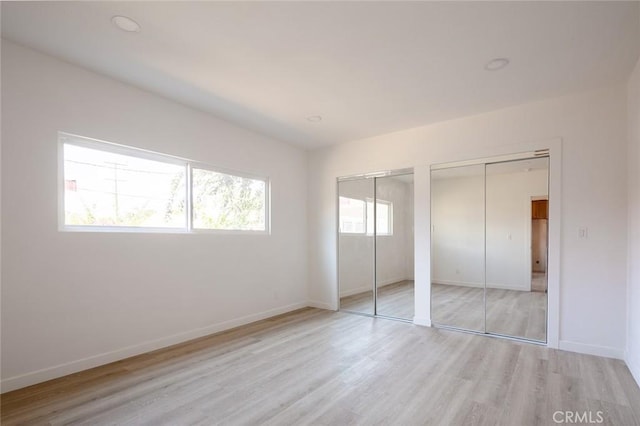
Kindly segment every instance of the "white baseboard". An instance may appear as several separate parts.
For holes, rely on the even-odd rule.
[[[0,388],[3,393],[46,381],[120,360],[152,351],[233,328],[303,308],[309,306],[308,302],[305,301],[257,313],[192,330],[135,345],[69,362],[5,379],[0,382]]]
[[[357,294],[372,290],[372,286],[371,284],[363,286],[349,290],[344,291],[340,293],[340,297],[346,297]],[[377,286],[378,288],[408,280],[413,281],[413,279],[409,278],[395,278],[379,282]]]
[[[415,317],[413,318],[413,322],[415,325],[431,327],[431,323],[430,318],[424,317]]]
[[[484,288],[484,283],[468,282],[459,281],[441,280],[433,280],[433,284],[448,285],[478,288]],[[494,289],[500,289],[522,291],[530,291],[530,287],[520,287],[510,286],[502,284],[496,283],[487,283],[487,288]]]
[[[622,348],[618,348],[605,346],[593,345],[575,342],[561,340],[559,343],[559,349],[567,351],[580,353],[624,360],[624,351]]]
[[[403,277],[401,278],[394,278],[379,282],[376,286],[381,287],[397,283],[404,281],[409,281],[414,279],[412,279]]]
[[[432,280],[432,284],[447,285],[458,286],[469,287],[480,288],[485,286],[481,283],[469,282],[458,281],[446,280],[435,280],[436,279]]]
[[[344,291],[340,293],[340,297],[346,297],[372,290],[372,288],[369,284],[368,286],[358,287],[353,289],[347,290]]]
[[[637,384],[640,386],[640,363],[636,362],[631,356],[628,351],[625,351],[625,362]]]
[[[308,307],[316,308],[321,309],[334,311],[337,310],[331,303],[322,302],[318,301],[308,301],[307,304]]]

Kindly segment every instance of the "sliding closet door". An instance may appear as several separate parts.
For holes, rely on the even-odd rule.
[[[414,316],[414,284],[413,197],[413,174],[376,177],[376,202],[368,204],[370,216],[375,214],[376,256],[376,313],[379,315],[408,320],[412,320]],[[372,226],[374,222],[370,221],[370,231],[373,232]]]
[[[341,310],[374,315],[374,238],[372,230],[373,224],[372,213],[368,211],[368,206],[374,198],[374,178],[339,181],[338,186],[338,251],[339,293]]]
[[[523,338],[542,342],[546,341],[547,295],[546,276],[548,201],[548,158],[536,158],[490,164],[486,164],[486,316],[488,333]]]
[[[431,218],[432,222],[431,249],[432,282],[431,289],[431,317],[434,324],[481,332],[485,332],[485,298],[484,290],[485,278],[484,247],[485,219],[484,214],[485,168],[484,164],[431,170]]]

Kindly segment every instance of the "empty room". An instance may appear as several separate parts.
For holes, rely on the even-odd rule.
[[[4,425],[531,425],[582,424],[640,425],[640,1],[464,2],[214,1],[1,1],[1,78],[0,423]]]

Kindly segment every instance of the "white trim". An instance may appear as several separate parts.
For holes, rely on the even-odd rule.
[[[632,358],[628,350],[625,353],[624,359],[626,364],[637,384],[640,386],[640,364],[636,364],[636,363]]]
[[[620,348],[588,344],[563,340],[560,340],[558,349],[573,352],[604,357],[624,360],[624,350]]]
[[[484,287],[484,284],[480,282],[470,282],[460,281],[446,280],[432,279],[432,284],[444,285],[459,286],[465,287],[482,288]]]
[[[365,179],[377,177],[389,177],[405,175],[414,173],[414,167],[409,167],[407,168],[397,169],[372,172],[361,173],[342,176],[337,177],[337,182]]]
[[[193,230],[193,193],[192,189],[193,177],[193,168],[191,164],[187,162],[186,169],[186,177],[185,181],[186,189],[185,187],[186,199],[186,204],[185,208],[186,218],[186,225],[188,230]]]
[[[307,302],[307,306],[313,308],[321,309],[325,310],[336,311],[337,309],[329,303],[311,300]]]
[[[59,230],[65,232],[76,232],[83,233],[81,232],[102,233],[156,233],[179,234],[189,234],[192,232],[182,227],[169,227],[165,228],[159,227],[145,227],[123,226],[103,226],[81,225],[62,225]]]
[[[562,216],[561,212],[562,200],[561,196],[562,184],[562,139],[558,137],[552,139],[505,145],[487,148],[483,147],[471,149],[461,156],[457,153],[452,156],[436,158],[426,165],[427,174],[425,183],[427,187],[423,189],[421,197],[426,197],[429,206],[425,224],[418,223],[419,217],[425,213],[416,202],[416,235],[419,235],[418,228],[422,227],[429,236],[428,253],[422,257],[426,277],[430,277],[431,269],[431,213],[430,206],[431,200],[430,193],[431,189],[430,170],[451,166],[455,161],[459,166],[487,162],[492,163],[500,159],[523,159],[527,156],[531,157],[531,153],[548,150],[549,162],[549,211],[547,280],[548,296],[547,325],[547,346],[551,348],[558,348],[559,344],[560,316],[560,284]],[[416,313],[421,317],[431,317],[431,302],[425,304],[420,303],[418,296],[430,296],[430,283],[424,282],[418,273],[416,279]],[[416,259],[420,258],[421,251],[416,250]],[[423,249],[417,243],[419,239],[416,237],[416,249]],[[416,186],[420,183],[416,177]],[[420,169],[416,167],[414,171]]]
[[[191,162],[187,164],[191,172],[190,183],[193,183],[193,173],[194,169],[237,177],[257,181],[264,182],[265,187],[264,202],[265,206],[264,217],[265,229],[256,230],[201,228],[194,227],[193,194],[193,186],[191,185],[188,195],[191,202],[190,209],[191,218],[189,231],[196,233],[211,233],[234,234],[239,233],[262,234],[271,234],[270,219],[270,203],[271,199],[270,192],[271,183],[269,177],[262,177],[242,172],[228,171],[201,163]]]
[[[338,202],[337,200],[338,208],[338,237],[345,236],[368,236],[367,231],[367,201],[362,199],[339,195],[339,187],[338,189]],[[340,211],[341,199],[351,200],[355,201],[362,202],[363,206],[362,210],[363,230],[362,232],[350,231],[342,231],[342,224],[340,215]]]
[[[405,281],[413,281],[413,279],[405,278],[391,278],[393,279],[388,279],[377,283],[377,287],[382,287],[394,284]]]
[[[187,161],[192,167],[194,169],[198,169],[212,172],[216,173],[225,174],[248,179],[265,181],[266,182],[268,181],[268,177],[262,176],[257,175],[246,172],[233,170],[204,163],[195,161]]]
[[[547,346],[553,348],[559,348],[560,332],[560,299],[561,259],[562,243],[561,239],[562,227],[562,140],[558,138],[545,143],[549,149],[548,197],[549,201],[548,209],[547,274],[547,292],[548,296],[547,303]]]
[[[262,230],[236,230],[214,229],[197,229],[189,230],[182,228],[162,228],[148,227],[106,226],[64,225],[59,231],[74,233],[118,233],[141,234],[172,234],[195,235],[209,234],[232,235],[257,236],[267,236],[272,234]]]
[[[152,151],[134,147],[96,139],[62,132],[58,132],[58,139],[60,144],[66,144],[122,155],[176,165],[186,165],[190,160],[167,154],[164,154]]]
[[[4,379],[0,383],[1,392],[3,393],[35,384],[110,363],[170,346],[230,329],[307,307],[309,303],[305,301],[296,303],[250,315],[225,321],[207,326],[119,349],[114,351],[99,354],[51,367]]]
[[[368,236],[382,237],[393,236],[393,202],[380,199],[377,199],[374,207],[374,199],[370,197],[365,197],[365,235]],[[377,210],[379,205],[383,204],[388,207],[389,214],[387,220],[387,227],[389,232],[379,233],[377,229]],[[368,213],[370,204],[373,212],[375,210],[374,218],[371,222],[375,232],[369,232],[368,225],[369,227],[369,217]]]
[[[478,288],[484,288],[484,284],[479,282],[467,282],[461,281],[441,280],[435,279],[431,281],[433,284],[446,285],[467,287]],[[525,286],[519,287],[512,286],[496,283],[487,283],[487,289],[494,289],[519,291],[523,291],[530,292],[530,287]]]
[[[58,155],[57,162],[58,169],[57,172],[57,215],[58,231],[62,230],[67,226],[65,222],[66,217],[65,206],[65,194],[66,190],[64,168],[64,141],[59,132],[57,146],[58,150],[57,155]]]
[[[345,291],[340,293],[340,298],[350,296],[368,291],[372,291],[373,289],[370,283],[369,285],[363,286],[348,290]]]
[[[194,235],[201,234],[208,234],[231,235],[250,235],[254,236],[263,235],[271,235],[271,232],[266,230],[251,230],[229,229],[207,229],[195,228],[185,233]]]
[[[529,159],[535,157],[544,157],[548,152],[547,147],[542,149],[523,149],[522,151],[492,156],[490,155],[480,158],[475,158],[459,161],[447,161],[431,164],[431,170],[447,169],[457,167],[463,167],[475,165],[493,164],[497,163],[506,162]]]
[[[359,287],[340,293],[340,298],[350,296],[372,290],[371,284]],[[405,278],[395,278],[393,279],[389,279],[378,283],[377,286],[378,288],[404,281],[414,281],[413,279]]]
[[[363,217],[364,230],[362,232],[348,231],[342,231],[342,222],[340,221],[340,217],[338,214],[338,230],[339,236],[350,237],[360,237],[364,236],[369,237],[388,237],[393,236],[394,222],[394,218],[393,214],[394,208],[393,202],[380,199],[377,200],[376,209],[379,204],[387,205],[389,212],[388,221],[387,225],[389,232],[382,233],[378,233],[376,228],[376,234],[369,231],[369,224],[372,224],[372,228],[376,225],[369,217],[369,210],[370,206],[373,206],[373,198],[367,196],[363,201],[363,199],[346,196],[338,195],[338,210],[341,198],[364,202]]]
[[[271,235],[271,182],[269,177],[256,175],[215,166],[175,156],[86,137],[71,134],[63,132],[58,132],[58,230],[62,232],[95,232],[150,233],[174,233],[256,235]],[[115,226],[67,225],[65,215],[64,148],[65,144],[87,148],[110,153],[185,167],[185,184],[187,205],[185,209],[186,220],[184,227],[151,227]],[[264,182],[265,186],[265,194],[264,198],[265,208],[264,216],[265,224],[265,229],[255,230],[229,229],[210,229],[193,227],[193,168],[227,175]]]
[[[421,326],[431,327],[431,322],[430,318],[424,317],[417,317],[417,316],[413,318],[413,324]]]

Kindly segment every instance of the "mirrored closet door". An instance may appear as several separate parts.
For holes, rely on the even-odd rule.
[[[481,332],[485,332],[484,285],[484,234],[485,230],[484,209],[484,175],[485,169],[484,164],[433,170],[431,174],[431,219],[432,263],[431,311],[432,323]]]
[[[414,212],[413,199],[413,173],[375,178],[376,186],[376,285],[377,305],[376,314],[384,316],[402,319],[412,320],[414,316],[414,259],[413,216]]]
[[[414,314],[414,259],[413,216],[414,212],[413,197],[413,174],[409,169],[372,176],[338,179],[338,285],[340,310],[412,321]]]
[[[535,157],[528,158],[489,160],[470,165],[444,165],[431,169],[431,253],[432,258],[431,311],[432,321],[435,325],[546,343],[547,315],[548,189],[549,163],[547,156]]]
[[[338,251],[339,255],[338,272],[340,303],[340,309],[353,312],[374,315],[374,239],[373,232],[368,232],[367,227],[372,227],[373,223],[368,218],[368,200],[374,199],[374,179],[352,179],[338,182],[338,207],[339,211],[338,236]]]
[[[486,326],[488,333],[546,342],[547,296],[546,262],[547,258],[548,185],[548,157],[486,164]]]

